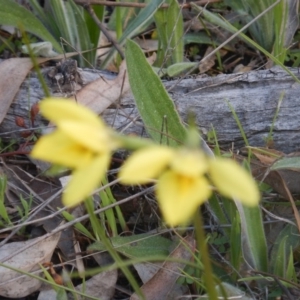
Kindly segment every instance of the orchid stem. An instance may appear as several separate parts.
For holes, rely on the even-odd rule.
[[[216,300],[218,299],[215,287],[215,282],[213,276],[212,268],[208,251],[205,234],[203,227],[202,215],[201,212],[197,211],[194,218],[194,222],[196,237],[197,246],[199,253],[201,256],[204,269],[203,276],[206,288],[206,291],[208,295],[210,300]]]

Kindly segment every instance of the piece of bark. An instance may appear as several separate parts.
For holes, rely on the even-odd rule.
[[[174,100],[179,113],[186,123],[189,112],[193,112],[203,137],[214,127],[217,133],[218,141],[222,147],[231,148],[233,142],[236,149],[245,145],[239,129],[234,119],[227,102],[232,106],[239,118],[250,145],[255,146],[264,146],[272,125],[273,120],[282,92],[284,94],[280,109],[273,128],[273,148],[288,153],[296,151],[300,148],[300,85],[288,74],[282,68],[277,67],[269,70],[253,71],[248,73],[225,75],[221,75],[214,77],[203,77],[184,79],[180,81],[168,81],[164,82],[167,89],[173,88],[169,91],[171,96]],[[21,89],[0,128],[0,137],[19,137],[20,128],[15,125],[15,116],[21,116],[28,119],[28,106],[43,99],[43,92],[39,82],[33,74],[22,84]],[[146,133],[138,114],[132,95],[121,98],[120,102],[108,108],[103,114],[104,120],[118,130],[139,135]],[[95,79],[100,75],[91,70],[80,71],[84,84]],[[42,126],[46,123],[39,117],[35,122],[35,126]],[[296,76],[300,77],[299,69],[290,69]],[[15,134],[10,132],[17,130]]]

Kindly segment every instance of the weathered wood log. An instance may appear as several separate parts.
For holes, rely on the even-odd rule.
[[[242,125],[250,145],[255,146],[265,146],[280,99],[283,97],[278,114],[274,122],[273,133],[274,148],[287,153],[299,150],[300,146],[300,84],[296,83],[294,79],[283,70],[278,67],[270,70],[253,71],[248,73],[225,75],[220,75],[216,77],[200,77],[170,81],[164,83],[174,101],[179,112],[184,121],[187,121],[188,112],[191,111],[195,113],[197,124],[205,137],[212,127],[216,130],[218,139],[221,146],[238,148],[244,146],[242,136],[230,109],[228,103],[233,107]],[[15,126],[15,116],[21,116],[28,121],[28,110],[30,105],[41,100],[44,95],[37,77],[32,74],[22,85],[21,89],[0,128],[0,137],[20,137],[20,127]],[[120,103],[111,106],[102,114],[108,124],[112,124],[114,128],[127,133],[143,134],[145,132],[131,94],[122,98]],[[99,77],[97,73],[91,70],[80,71],[84,84]],[[35,121],[34,127],[44,126],[45,122],[39,116]],[[300,74],[298,69],[290,69],[299,78]]]

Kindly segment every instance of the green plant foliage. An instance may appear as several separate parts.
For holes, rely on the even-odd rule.
[[[287,264],[287,260],[289,256],[287,252],[290,250],[286,248],[286,241],[288,237],[289,236],[285,236],[281,241],[279,245],[278,250],[276,257],[276,260],[274,261],[273,270],[273,274],[280,276],[284,278],[286,274]]]
[[[126,41],[128,39],[139,32],[152,18],[155,13],[158,9],[164,2],[164,0],[153,0],[149,2],[149,3],[145,8],[141,9],[139,13],[128,25],[124,31],[121,37],[118,41],[119,45],[123,45]],[[104,68],[111,62],[115,55],[116,51],[115,49],[112,49],[106,58],[101,65],[101,68]]]
[[[11,221],[8,214],[7,209],[6,210],[4,199],[5,201],[5,195],[7,183],[7,178],[5,175],[1,174],[0,179],[0,218],[1,216],[0,222],[0,226],[8,225],[11,224]]]
[[[239,13],[241,17],[241,21],[245,24],[249,23],[252,20],[265,11],[264,15],[257,19],[256,22],[249,27],[249,31],[254,40],[266,50],[270,52],[274,49],[274,55],[282,62],[284,61],[286,48],[290,45],[293,36],[298,26],[297,13],[298,0],[292,1],[264,0],[266,1],[254,0],[247,1],[241,0],[234,0],[236,1],[225,0],[225,4],[232,7],[235,11]],[[266,11],[274,2],[278,3],[273,9]]]
[[[139,258],[147,258],[155,256],[165,256],[169,255],[170,249],[173,243],[168,239],[164,238],[160,236],[152,236],[149,234],[140,234],[138,235],[127,236],[121,237],[114,237],[110,239],[111,242],[115,250],[126,256],[130,257]],[[96,242],[88,247],[88,251],[89,250],[101,251],[106,250],[104,245],[100,242]]]
[[[53,37],[41,22],[28,10],[23,7],[12,0],[0,0],[0,25],[6,25],[13,26],[19,29],[24,30],[33,34],[45,41],[51,42],[54,48],[60,53],[62,52],[60,45],[57,40]]]
[[[167,72],[168,76],[172,77],[177,76],[184,74],[184,73],[189,71],[197,65],[199,63],[189,62],[181,62],[183,63],[178,63],[170,65],[167,69]]]
[[[268,51],[271,53],[275,37],[274,32],[274,14],[271,10],[261,17],[253,24],[248,28],[255,41]],[[253,0],[248,1],[238,0],[233,1],[225,0],[225,4],[231,7],[242,16],[241,21],[245,24],[249,23],[251,20],[267,9],[270,5],[277,0],[267,0],[263,1]]]
[[[99,29],[89,15],[80,7],[73,2],[73,0],[68,1],[52,0],[50,5],[46,5],[44,9],[38,4],[36,0],[29,0],[32,7],[35,13],[47,27],[56,39],[58,41],[63,38],[65,51],[74,51],[82,52],[87,50],[91,50],[79,56],[79,66],[89,66],[95,64],[95,56],[96,52],[95,48],[97,44],[100,32]],[[99,17],[103,16],[103,8],[97,10]]]
[[[100,34],[101,34],[100,29],[95,23],[95,22],[91,17],[85,10],[84,12],[84,18],[87,29],[92,47],[94,48],[91,52],[93,57],[95,57],[96,53],[96,49],[95,49],[98,45],[99,38]],[[105,14],[105,7],[101,5],[94,5],[92,7],[96,15],[100,21],[103,21]]]
[[[212,13],[207,10],[192,3],[191,2],[191,6],[199,12],[200,12],[203,17],[213,24],[219,26],[224,29],[229,31],[229,32],[233,33],[232,38],[238,35],[238,36],[250,46],[260,51],[276,64],[277,64],[283,68],[296,82],[300,83],[299,79],[286,67],[284,66],[280,60],[269,52],[267,51],[257,43],[251,39],[246,35],[239,30],[238,30],[232,25],[225,21],[215,14]],[[229,40],[227,40],[217,48],[219,51],[219,48],[229,42]],[[209,55],[205,57],[208,59]]]
[[[270,272],[279,276],[285,277],[288,270],[290,276],[290,280],[294,279],[293,278],[290,262],[290,256],[294,252],[290,250],[294,250],[298,248],[300,244],[299,238],[295,238],[299,233],[297,228],[291,224],[287,224],[279,233],[271,250],[270,257]]]
[[[146,127],[146,129],[150,136],[158,143],[173,145],[177,145],[185,140],[186,135],[186,131],[177,112],[173,102],[166,91],[160,79],[149,64],[140,48],[135,42],[128,40],[126,44],[126,52],[125,52],[128,70],[128,74],[131,88],[140,114]],[[166,130],[162,133],[164,122],[165,124]]]
[[[236,216],[233,221],[232,228],[231,226],[230,246],[230,260],[231,264],[235,270],[239,270],[242,256],[241,247],[240,248],[241,242],[241,235],[240,220],[238,212],[236,212]],[[234,271],[232,277],[237,280],[237,275]]]
[[[254,268],[254,269],[266,272],[268,271],[268,263],[267,246],[266,237],[262,220],[262,213],[260,207],[255,207],[251,208],[243,205],[238,201],[235,201],[236,205],[238,209],[241,221],[242,244],[243,254],[244,258],[248,264]]]
[[[157,64],[160,67],[167,67],[173,64],[182,63],[183,59],[183,48],[184,44],[183,35],[183,20],[182,13],[177,1],[173,0],[166,1],[170,6],[166,9],[157,11],[154,17],[158,34],[159,45]]]
[[[299,169],[300,167],[300,157],[298,156],[293,156],[289,157],[283,157],[277,160],[270,166],[270,170],[290,169]]]

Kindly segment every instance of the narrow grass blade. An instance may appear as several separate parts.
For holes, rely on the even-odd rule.
[[[286,67],[281,63],[279,59],[270,53],[261,46],[246,35],[241,31],[245,30],[248,25],[243,27],[241,30],[236,29],[235,27],[227,22],[226,22],[219,17],[210,12],[205,9],[195,5],[195,4],[191,3],[191,6],[194,8],[203,15],[205,19],[206,19],[213,24],[214,24],[230,32],[234,33],[229,39],[220,45],[213,51],[208,55],[204,58],[207,59],[228,43],[235,37],[238,36],[248,44],[261,52],[274,62],[276,64],[282,67],[296,82],[300,83],[300,80]]]
[[[230,261],[235,270],[239,270],[240,269],[241,257],[241,246],[240,248],[241,242],[241,235],[240,220],[238,212],[236,212],[236,216],[233,221],[232,223],[230,241]],[[234,280],[236,280],[238,275],[234,271],[233,276]]]
[[[156,66],[160,68],[165,67],[164,63],[168,64],[165,58],[165,55],[168,43],[168,38],[166,32],[166,10],[158,10],[154,15],[154,19],[156,27],[156,29],[158,37],[158,45],[157,58],[155,63],[155,67]]]
[[[167,50],[171,51],[171,64],[180,63],[183,61],[183,49],[184,45],[183,38],[183,21],[182,12],[179,6],[177,1],[172,0],[170,5],[167,11],[166,25],[166,29],[167,37],[169,37],[168,46],[169,46]]]
[[[299,238],[295,238],[300,234],[296,226],[288,224],[279,232],[271,251],[270,256],[270,270],[271,274],[282,275],[282,270],[286,270],[288,265],[283,266],[283,263],[288,261],[289,254],[293,252],[290,249],[294,250],[298,248],[300,244]]]
[[[287,253],[291,250],[286,247],[286,243],[288,236],[285,236],[281,241],[278,248],[278,252],[276,254],[276,259],[274,262],[273,268],[273,272],[272,274],[285,278],[285,274],[286,272],[289,254],[290,253]]]
[[[128,40],[126,44],[126,51],[125,53],[128,71],[129,81],[139,112],[149,134],[156,142],[164,144],[177,145],[185,140],[186,131],[176,110],[173,102],[169,96],[157,74],[152,70],[139,46],[135,42]],[[167,131],[166,130],[166,135],[162,136],[162,128],[164,124],[165,119]]]
[[[67,2],[62,1],[58,0],[53,0],[51,3],[51,8],[53,16],[60,30],[60,35],[65,41],[71,45],[71,47],[67,47],[68,51],[74,51],[75,48],[79,52],[90,49],[92,48],[86,23],[83,17],[83,13],[82,9],[77,6],[72,0]],[[87,53],[83,55],[90,63],[94,63],[94,57],[91,57],[91,54]],[[82,59],[80,59],[80,66],[88,66],[89,64]]]

